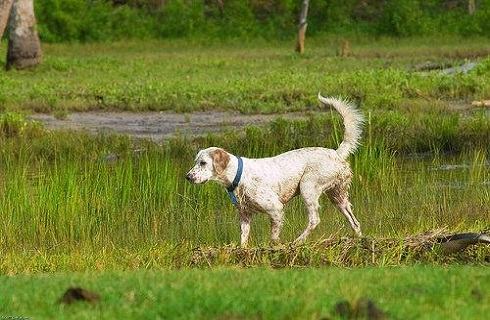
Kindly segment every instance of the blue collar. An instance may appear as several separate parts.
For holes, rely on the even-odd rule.
[[[237,172],[233,181],[230,186],[226,188],[231,201],[235,206],[238,205],[238,201],[234,193],[235,189],[236,189],[240,181],[243,170],[243,161],[241,157],[237,156],[236,157],[238,160],[238,167]]]

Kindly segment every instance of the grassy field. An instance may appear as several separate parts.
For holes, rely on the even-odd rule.
[[[446,110],[471,100],[487,98],[490,94],[490,62],[488,58],[490,40],[486,38],[394,39],[351,38],[352,57],[342,58],[337,56],[340,40],[332,37],[308,39],[306,55],[300,56],[294,53],[292,43],[263,41],[215,43],[180,41],[128,41],[116,43],[82,44],[44,44],[44,63],[34,71],[14,71],[0,74],[0,107],[5,110],[32,110],[40,112],[54,112],[62,116],[69,110],[110,109],[139,110],[172,110],[185,111],[219,109],[230,109],[248,113],[263,112],[267,113],[306,109],[317,104],[315,96],[318,91],[332,95],[341,95],[353,98],[369,110]],[[467,75],[446,76],[436,72],[426,73],[414,72],[414,66],[429,61],[441,65],[459,65],[467,60],[481,62],[478,67]],[[5,56],[5,42],[0,48],[0,60]]]
[[[174,41],[45,45],[45,62],[35,70],[0,73],[0,105],[6,111],[53,112],[61,117],[74,110],[108,109],[193,111],[230,109],[250,113],[314,109],[317,91],[348,96],[357,102],[367,118],[363,146],[352,159],[354,178],[352,197],[356,213],[367,237],[388,238],[396,241],[376,257],[366,256],[361,243],[356,244],[352,259],[345,259],[344,247],[338,246],[324,252],[317,247],[301,251],[307,257],[303,265],[394,265],[413,262],[418,259],[407,259],[398,245],[407,236],[438,228],[454,231],[482,230],[488,228],[490,209],[488,146],[490,127],[488,111],[470,106],[471,100],[487,98],[490,93],[488,39],[377,39],[351,39],[353,57],[341,58],[335,54],[339,39],[328,38],[309,40],[307,54],[297,57],[287,43],[211,43]],[[183,179],[197,149],[217,144],[236,154],[248,157],[263,157],[305,146],[337,146],[342,136],[342,125],[336,113],[326,111],[323,115],[312,115],[305,121],[277,120],[268,126],[199,137],[177,137],[161,145],[117,136],[93,136],[72,132],[51,132],[27,121],[20,114],[9,112],[0,116],[0,211],[4,215],[0,225],[0,268],[3,273],[129,269],[192,265],[194,247],[233,245],[238,239],[237,216],[224,191],[218,185],[192,186]],[[311,241],[351,235],[342,216],[325,200],[323,204],[322,222]],[[286,243],[296,237],[306,225],[305,208],[300,200],[294,200],[287,210],[283,238]],[[224,259],[214,259],[212,265],[230,265],[236,260],[253,265],[290,265],[292,256],[288,250],[262,258],[249,260],[223,250]],[[469,74],[442,75],[437,71],[426,73],[414,72],[414,66],[429,61],[442,65],[459,65],[468,59],[480,63]],[[252,242],[254,247],[269,247],[269,222],[263,214],[253,220]],[[483,248],[462,259],[484,263],[489,248]],[[428,261],[443,263],[445,259],[428,257]]]
[[[236,243],[239,237],[237,215],[226,194],[218,185],[194,186],[185,181],[184,175],[191,165],[194,154],[199,148],[217,143],[233,152],[251,157],[271,155],[298,146],[317,145],[335,146],[340,132],[319,130],[317,135],[311,135],[311,130],[327,124],[339,128],[339,122],[314,119],[291,123],[281,120],[266,128],[248,128],[243,139],[239,133],[215,135],[193,139],[175,138],[162,145],[115,136],[93,136],[71,132],[51,132],[17,118],[4,122],[0,158],[0,210],[3,214],[0,229],[1,271],[7,273],[70,270],[156,268],[192,264],[192,248],[203,246],[218,246]],[[356,213],[367,237],[392,238],[401,242],[404,237],[432,229],[445,227],[452,231],[488,229],[490,196],[487,186],[489,177],[488,150],[482,145],[451,156],[437,153],[437,149],[427,158],[398,156],[384,146],[382,136],[371,133],[369,122],[364,146],[353,158],[354,180],[351,193]],[[375,258],[360,256],[345,260],[341,245],[318,255],[318,248],[311,253],[315,266],[327,253],[326,264],[352,266],[357,265],[393,265],[413,262],[418,259],[406,259],[396,244]],[[326,237],[351,235],[348,224],[327,200],[323,199],[322,222],[311,239],[316,242]],[[306,225],[305,209],[301,200],[297,199],[287,207],[283,238],[286,243],[294,239]],[[252,246],[269,246],[269,222],[265,215],[257,215],[252,226]],[[474,254],[474,261],[484,263],[489,251],[487,247]],[[268,258],[264,261],[256,260],[252,264],[269,264],[272,259]],[[290,132],[291,140],[284,141],[285,132]],[[233,257],[223,262],[231,264]],[[244,138],[250,143],[242,144]]]
[[[328,268],[292,269],[284,270],[220,268],[154,272],[148,271],[26,275],[11,277],[0,276],[0,317],[31,317],[35,319],[209,319],[338,319],[333,309],[336,303],[346,300],[352,304],[363,298],[371,299],[390,319],[484,319],[490,311],[489,297],[490,281],[487,267],[462,266],[436,267],[412,266],[413,267],[349,269]],[[101,294],[101,301],[96,305],[79,302],[73,305],[61,305],[56,302],[69,286],[80,286]]]

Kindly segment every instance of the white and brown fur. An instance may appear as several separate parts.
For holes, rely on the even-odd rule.
[[[317,96],[323,104],[332,106],[343,116],[345,129],[344,139],[336,150],[319,147],[312,147],[293,150],[273,157],[256,159],[243,158],[243,171],[241,179],[235,192],[239,201],[239,211],[241,231],[241,245],[246,247],[249,237],[251,217],[254,212],[263,212],[269,215],[271,222],[271,240],[278,243],[284,217],[284,205],[290,201],[296,195],[300,194],[303,198],[307,208],[309,221],[307,227],[294,242],[302,243],[320,222],[319,211],[319,199],[322,194],[326,193],[335,206],[345,215],[353,230],[358,236],[362,236],[359,222],[353,214],[348,192],[352,174],[347,158],[357,149],[362,130],[363,116],[347,101],[341,99]],[[186,178],[193,183],[202,183],[212,180],[216,181],[226,187],[230,186],[237,172],[238,164],[237,158],[223,149],[215,147],[211,147],[198,152],[194,166],[188,173]]]

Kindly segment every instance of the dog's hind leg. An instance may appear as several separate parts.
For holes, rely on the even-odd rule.
[[[321,188],[312,182],[301,182],[300,188],[301,194],[305,202],[308,212],[308,219],[309,221],[307,226],[303,233],[293,242],[296,243],[303,243],[309,235],[317,226],[320,222],[319,211],[320,206],[319,203],[319,198],[322,193]]]
[[[352,206],[349,200],[349,197],[347,189],[347,185],[342,185],[327,191],[328,196],[332,202],[347,219],[356,235],[360,237],[362,236],[362,234],[359,221],[357,219],[354,215],[352,210]]]
[[[336,204],[337,208],[343,213],[348,220],[352,228],[356,234],[357,236],[362,237],[362,234],[359,221],[357,219],[354,215],[352,211],[352,207],[351,203],[347,200],[339,204]]]

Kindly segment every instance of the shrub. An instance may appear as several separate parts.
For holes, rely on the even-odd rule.
[[[22,115],[17,113],[8,112],[6,113],[0,114],[0,137],[8,137],[6,138],[29,136],[35,136],[39,135],[42,131],[42,127],[39,122],[29,121]]]
[[[39,23],[39,29],[42,40],[47,42],[109,40],[125,38],[170,37],[206,37],[217,38],[240,37],[289,38],[295,35],[299,10],[301,3],[297,0],[228,0],[224,1],[210,0],[87,0],[44,0],[36,2],[36,12]],[[308,34],[313,35],[320,33],[353,33],[400,36],[428,35],[441,34],[477,35],[488,36],[486,30],[490,30],[490,0],[478,1],[478,7],[474,16],[469,16],[464,5],[453,7],[447,6],[443,0],[398,0],[384,1],[374,0],[368,1],[348,0],[346,1],[312,1],[310,5]]]

